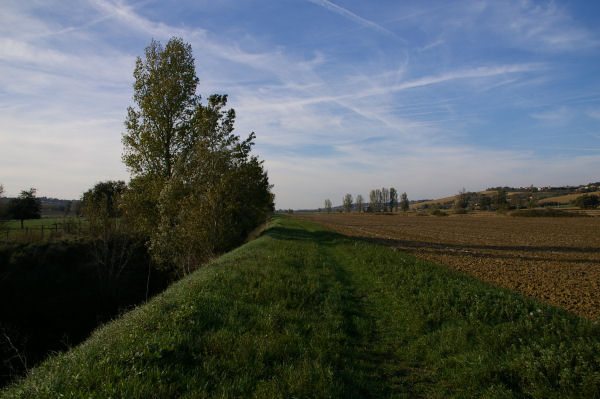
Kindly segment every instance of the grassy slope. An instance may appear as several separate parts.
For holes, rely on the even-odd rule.
[[[228,254],[176,284],[149,303],[98,330],[88,341],[67,353],[52,358],[21,381],[2,392],[5,397],[55,397],[64,392],[65,397],[102,397],[155,398],[176,397],[446,397],[600,397],[600,328],[590,322],[457,273],[374,244],[355,241],[309,223],[280,217],[262,237]]]

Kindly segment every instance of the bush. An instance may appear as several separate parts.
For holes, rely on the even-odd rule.
[[[522,210],[516,211],[511,213],[511,216],[526,217],[587,217],[588,215],[578,212],[571,212],[549,208],[544,209],[532,209]]]
[[[582,209],[593,209],[597,208],[600,204],[600,198],[599,196],[594,194],[589,195],[587,194],[583,194],[585,195],[579,197],[574,201],[574,205]]]
[[[438,209],[435,210],[430,213],[435,216],[448,216],[448,213],[445,212]]]

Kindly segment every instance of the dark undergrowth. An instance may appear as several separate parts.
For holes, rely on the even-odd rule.
[[[569,211],[557,209],[549,208],[543,209],[527,209],[514,211],[510,213],[510,216],[523,217],[588,217],[588,215],[582,212],[574,211]]]
[[[99,265],[91,241],[83,239],[29,243],[0,243],[0,387],[45,359],[52,352],[63,351],[83,341],[99,325],[108,321],[166,288],[171,278],[166,274],[149,269],[150,261],[143,242],[131,242],[128,249],[130,255],[126,266],[118,277],[108,281],[103,266]]]
[[[258,239],[231,252],[176,283],[150,301],[97,330],[87,341],[66,353],[54,355],[21,380],[2,391],[3,397],[183,398],[232,397],[286,398],[377,397],[600,398],[600,326],[558,309],[481,282],[473,278],[375,244],[354,240],[307,222],[281,217]]]

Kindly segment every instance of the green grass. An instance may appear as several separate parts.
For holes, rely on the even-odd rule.
[[[47,216],[47,215],[39,219],[30,219],[24,220],[23,228],[21,228],[20,220],[0,221],[0,241],[19,242],[35,242],[50,238],[64,237],[65,233],[74,236],[79,235],[81,231],[85,231],[88,226],[87,222],[84,218]]]
[[[24,228],[37,229],[41,229],[42,224],[47,228],[51,226],[54,227],[55,223],[59,224],[65,223],[66,220],[73,220],[77,223],[79,223],[79,219],[75,218],[69,218],[50,216],[44,216],[39,219],[32,219],[24,220]],[[5,226],[11,229],[20,229],[21,227],[20,220],[10,220],[6,222]]]
[[[25,378],[1,392],[3,397],[145,398],[264,397],[407,397],[483,397],[490,398],[535,397],[541,398],[600,397],[600,326],[562,311],[385,247],[354,240],[309,223],[280,216],[261,237],[229,253],[177,283],[156,298],[95,332],[88,341],[66,353],[52,357]]]

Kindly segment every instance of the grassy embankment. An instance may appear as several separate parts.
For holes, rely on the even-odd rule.
[[[527,397],[600,397],[600,327],[588,321],[474,279],[378,245],[356,241],[307,222],[278,217],[262,237],[222,257],[174,285],[156,298],[95,332],[89,340],[68,353],[54,356],[24,379],[1,393],[7,397],[90,397],[162,398],[167,397],[438,397],[442,396]]]

